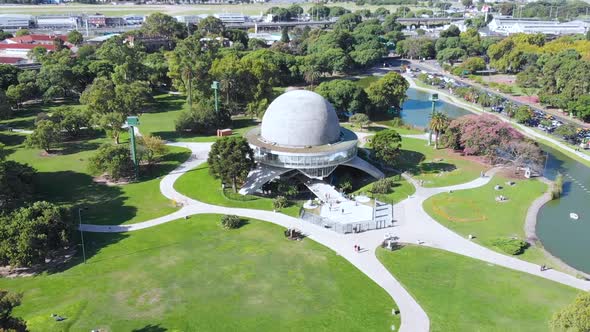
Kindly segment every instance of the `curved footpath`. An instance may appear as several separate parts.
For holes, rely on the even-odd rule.
[[[191,158],[161,180],[160,188],[163,195],[184,205],[179,211],[163,217],[135,224],[114,226],[81,224],[81,230],[91,232],[123,232],[139,230],[193,215],[200,214],[232,214],[271,222],[286,228],[299,228],[311,239],[333,250],[346,259],[388,292],[397,304],[401,314],[401,324],[400,331],[416,332],[429,331],[429,320],[425,312],[415,300],[380,262],[374,252],[388,234],[398,237],[398,241],[406,243],[418,243],[422,245],[441,249],[478,259],[511,269],[531,274],[583,290],[590,290],[590,282],[553,270],[540,271],[540,266],[498,253],[467,240],[438,223],[425,212],[422,206],[424,201],[434,195],[445,192],[475,188],[486,185],[492,177],[482,177],[468,183],[440,188],[426,188],[417,186],[415,194],[394,206],[394,214],[396,221],[394,227],[357,234],[340,234],[286,215],[269,211],[239,208],[229,208],[202,203],[181,194],[174,189],[174,183],[181,175],[205,162],[212,143],[173,143],[169,145],[189,148],[192,152]],[[360,253],[355,252],[353,248],[355,244],[367,249]]]

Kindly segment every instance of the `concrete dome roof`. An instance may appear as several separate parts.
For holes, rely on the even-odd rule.
[[[316,146],[338,142],[340,138],[340,127],[338,118],[333,107],[327,100],[317,93],[305,90],[292,90],[277,97],[268,107],[262,119],[261,135],[264,140],[282,146],[297,147]]]

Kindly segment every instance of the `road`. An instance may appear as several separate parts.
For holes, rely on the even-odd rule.
[[[478,88],[492,94],[498,95],[518,105],[525,105],[530,107],[533,109],[544,112],[551,115],[565,123],[569,123],[586,128],[590,128],[590,124],[584,123],[584,122],[574,118],[569,118],[558,111],[553,109],[548,109],[544,107],[540,107],[536,104],[524,102],[515,98],[515,97],[498,91],[475,82],[456,76],[446,72],[440,67],[436,61],[430,60],[424,62],[420,62],[415,60],[408,60],[411,64],[411,66],[430,72],[440,74],[453,79],[464,84]]]

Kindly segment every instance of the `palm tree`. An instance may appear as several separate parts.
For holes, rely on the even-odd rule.
[[[434,132],[435,134],[435,149],[438,149],[438,143],[440,134],[445,131],[449,124],[449,119],[446,114],[439,112],[435,112],[432,116],[429,123],[430,130]]]

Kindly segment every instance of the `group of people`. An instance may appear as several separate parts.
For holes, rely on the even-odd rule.
[[[355,244],[354,247],[355,252],[357,252],[357,253],[361,251],[361,247],[360,246]]]

